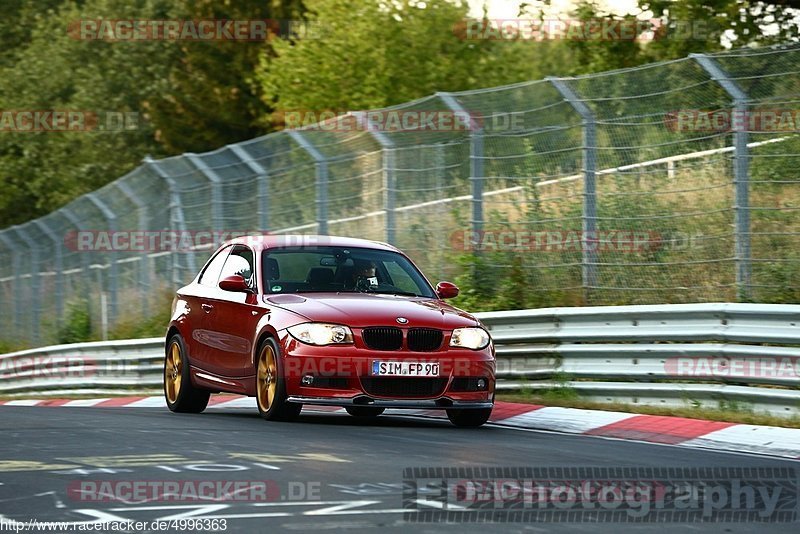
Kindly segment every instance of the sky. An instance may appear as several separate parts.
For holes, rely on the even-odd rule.
[[[482,15],[484,3],[488,6],[488,14],[490,19],[501,19],[516,18],[518,14],[520,2],[524,4],[525,0],[468,0],[471,10],[471,15],[478,17]],[[637,0],[599,0],[598,4],[617,14],[624,14],[636,11]],[[553,14],[568,12],[572,6],[576,3],[574,0],[552,0]],[[528,0],[529,5],[536,3]]]

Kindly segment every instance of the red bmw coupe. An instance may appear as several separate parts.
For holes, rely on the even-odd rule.
[[[211,393],[226,392],[255,396],[259,413],[267,420],[290,420],[299,414],[304,404],[342,406],[353,416],[373,418],[388,408],[445,410],[450,421],[457,426],[478,427],[487,421],[493,408],[495,383],[495,350],[490,336],[475,317],[442,301],[458,294],[457,286],[442,281],[434,289],[408,257],[392,246],[367,240],[326,236],[255,236],[232,239],[217,250],[191,283],[177,291],[166,339],[164,393],[170,411],[201,413],[206,407]]]

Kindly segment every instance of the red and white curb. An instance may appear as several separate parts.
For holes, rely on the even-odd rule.
[[[537,405],[497,402],[490,421],[499,426],[604,437],[705,449],[740,452],[800,459],[800,429],[718,422],[670,416],[639,415],[628,413],[541,406]],[[0,402],[4,406],[83,407],[114,408],[166,408],[162,396],[137,396],[90,399],[9,400]],[[246,397],[223,395],[214,395],[207,410],[236,409],[255,410],[255,399]],[[406,415],[445,418],[444,412],[439,410],[390,410],[385,413],[392,415]],[[304,412],[345,413],[344,408],[334,407],[306,406]]]

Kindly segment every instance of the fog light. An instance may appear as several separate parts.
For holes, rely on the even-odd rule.
[[[311,375],[306,375],[302,377],[301,381],[302,385],[308,386],[312,384],[315,378]]]
[[[479,390],[483,390],[487,389],[487,380],[484,378],[479,378],[476,383],[478,391]]]

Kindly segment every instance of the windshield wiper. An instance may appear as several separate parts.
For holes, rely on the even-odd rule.
[[[298,289],[290,293],[333,293],[378,294],[384,294],[415,297],[424,297],[416,293],[399,290],[361,291],[353,289]]]
[[[370,291],[367,293],[378,294],[389,294],[403,296],[421,297],[423,295],[416,294],[416,293],[399,290],[383,290],[381,291]]]

